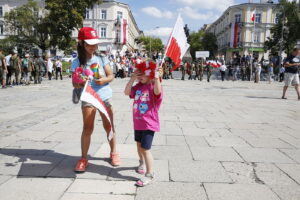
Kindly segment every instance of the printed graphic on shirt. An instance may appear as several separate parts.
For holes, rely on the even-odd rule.
[[[147,112],[148,108],[148,104],[144,103],[141,103],[139,106],[139,110],[141,114],[145,114]]]
[[[300,61],[300,59],[296,57],[294,58],[293,59],[294,64],[295,63],[299,63]]]
[[[137,112],[138,110],[138,104],[135,103],[133,106],[134,112]]]
[[[143,93],[139,90],[137,90],[135,96],[135,100],[138,101],[140,97],[142,94]]]
[[[141,99],[139,99],[143,102],[150,101],[149,96],[149,91],[144,91],[143,93],[142,91]]]

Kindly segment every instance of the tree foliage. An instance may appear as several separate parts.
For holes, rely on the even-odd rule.
[[[102,0],[70,0],[66,1],[56,0],[45,0],[45,8],[40,8],[37,2],[32,0],[28,0],[28,3],[14,9],[5,15],[5,26],[11,35],[8,39],[12,43],[18,44],[19,48],[27,50],[34,46],[38,47],[44,51],[50,48],[58,48],[64,50],[70,49],[74,44],[74,39],[72,39],[72,31],[82,27],[85,14],[87,8],[91,8],[95,4],[100,4]],[[7,40],[1,43],[7,43]]]
[[[265,43],[265,49],[272,50],[270,51],[274,54],[280,51],[280,48],[282,44],[282,50],[286,51],[288,54],[295,45],[298,40],[300,40],[300,33],[299,29],[300,25],[300,3],[297,5],[296,1],[290,2],[286,0],[280,0],[279,5],[280,13],[278,17],[278,22],[275,26],[271,28],[271,37],[268,37],[268,39]],[[282,37],[282,29],[283,31],[283,40],[281,39]]]
[[[192,32],[189,37],[190,48],[190,52],[194,60],[195,58],[195,52],[198,51],[209,51],[210,53],[210,57],[214,57],[215,54],[218,48],[217,44],[217,40],[215,35],[211,33],[205,32],[204,30],[200,30],[197,32]]]
[[[150,51],[153,52],[158,52],[163,50],[164,46],[161,39],[159,38],[147,36],[143,36],[139,38],[138,39],[137,43],[142,43],[147,51],[150,52]]]

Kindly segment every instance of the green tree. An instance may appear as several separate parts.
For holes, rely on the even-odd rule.
[[[58,0],[45,0],[46,6],[45,8],[49,11],[47,18],[51,19],[51,23],[49,25],[50,30],[52,37],[50,43],[52,46],[56,46],[61,49],[67,49],[71,47],[74,42],[72,38],[72,31],[76,29],[80,29],[83,25],[83,21],[85,17],[86,10],[93,7],[94,4],[100,4],[103,2],[100,0],[70,0],[66,1]]]
[[[280,51],[281,46],[282,44],[282,50],[286,52],[287,53],[289,53],[295,45],[298,40],[300,40],[300,33],[299,29],[300,25],[300,3],[297,4],[295,1],[291,2],[289,2],[286,0],[280,0],[279,2],[279,6],[280,12],[278,16],[278,22],[275,26],[271,28],[271,37],[268,37],[268,39],[265,43],[265,49],[270,50],[274,54],[275,54]],[[281,39],[283,36],[283,40]]]
[[[163,50],[164,46],[161,39],[159,38],[147,36],[143,36],[139,38],[138,39],[137,43],[142,43],[147,51],[150,52],[150,51],[153,52],[158,52]]]
[[[210,52],[210,57],[213,58],[214,58],[217,51],[218,50],[217,39],[215,35],[213,33],[205,32],[203,36],[201,41],[203,49]]]
[[[35,45],[44,51],[50,48],[58,48],[64,50],[69,50],[73,46],[75,41],[72,37],[72,31],[82,27],[85,14],[87,8],[91,8],[95,4],[100,4],[102,0],[70,0],[66,1],[56,0],[45,0],[45,8],[40,9],[38,3],[32,0],[29,0],[28,3],[14,9],[5,15],[5,26],[8,32],[12,34],[8,39],[13,43],[18,44],[18,47],[25,50],[29,50]],[[43,11],[43,15],[38,14]]]
[[[205,33],[204,31],[200,30],[197,32],[192,32],[189,37],[190,51],[192,58],[195,59],[195,52],[198,51],[204,50],[202,42],[202,39]]]
[[[49,22],[44,18],[40,17],[39,12],[40,11],[37,3],[31,0],[26,4],[11,10],[10,12],[6,14],[4,18],[5,22],[6,31],[7,31],[12,35],[8,39],[13,43],[17,44],[19,48],[21,48],[25,50],[29,50],[33,45],[37,46],[43,50],[46,50],[49,46],[50,42],[49,41],[49,30],[47,25]]]

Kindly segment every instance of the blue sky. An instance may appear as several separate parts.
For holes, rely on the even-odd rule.
[[[147,35],[157,36],[163,39],[164,43],[166,41],[176,20],[177,15],[180,11],[185,23],[190,27],[191,31],[196,31],[200,29],[204,24],[210,23],[214,21],[225,11],[228,6],[243,3],[247,3],[249,0],[117,0],[129,5],[131,9],[139,27]],[[261,0],[253,0],[253,2],[258,2]]]

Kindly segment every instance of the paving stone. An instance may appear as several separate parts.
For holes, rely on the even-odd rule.
[[[250,145],[246,143],[243,139],[236,137],[205,137],[206,141],[208,142],[210,146],[221,147],[250,147]]]
[[[168,136],[166,137],[167,143],[167,145],[187,145],[186,141],[184,136]]]
[[[278,167],[286,173],[299,184],[300,184],[300,165],[298,164],[276,164]]]
[[[243,160],[232,148],[226,147],[208,147],[190,146],[193,157],[195,160],[208,161],[238,161],[242,162]]]
[[[42,155],[46,153],[51,149],[55,147],[55,146],[59,144],[57,142],[43,141],[33,141],[26,140],[22,141],[19,141],[12,144],[0,150],[0,154],[1,152],[4,154],[9,154],[28,155]]]
[[[232,182],[232,181],[222,166],[219,162],[213,162],[191,161],[170,161],[170,177],[172,181],[179,182],[224,182],[228,183]]]
[[[277,149],[257,148],[256,148],[236,147],[235,148],[237,151],[242,157],[244,159],[248,162],[255,162],[274,163],[295,163],[294,161],[290,159],[282,153],[277,150]]]
[[[288,185],[277,185],[275,186],[271,186],[272,191],[273,191],[279,196],[281,200],[299,200],[300,194],[300,186],[298,185],[292,185],[294,186]]]
[[[154,182],[154,183],[149,185],[149,186],[142,188],[138,188],[137,193],[136,200],[152,200],[156,199],[173,200],[185,199],[186,200],[192,200],[196,199],[207,200],[205,192],[202,186],[198,183],[186,183],[166,182]]]
[[[135,198],[135,196],[131,195],[118,195],[100,194],[89,194],[83,193],[85,194],[77,193],[65,193],[61,200],[90,200],[101,199],[118,200],[134,200]]]
[[[76,179],[72,185],[68,188],[67,192],[74,193],[84,193],[105,194],[111,194],[124,195],[128,195],[135,194],[136,188],[134,185],[135,182],[131,181],[107,181],[103,180],[83,179]]]
[[[201,136],[185,136],[187,144],[191,146],[199,146],[208,147],[208,144],[205,138]]]
[[[291,158],[297,162],[300,163],[300,149],[280,149],[280,151],[284,152],[286,154]]]
[[[276,138],[249,138],[245,140],[254,147],[257,148],[294,148],[294,147],[285,142],[280,140]]]
[[[206,190],[209,200],[254,200],[258,199],[269,200],[280,200],[271,190],[264,185],[258,184],[232,184],[212,183],[205,183],[204,186]]]
[[[192,156],[190,151],[188,147],[186,146],[180,145],[182,146],[153,146],[151,150],[151,151],[153,155],[154,159],[165,160],[192,160]]]
[[[56,200],[60,198],[63,194],[65,190],[69,187],[72,182],[72,179],[64,179],[60,178],[60,179],[53,178],[49,179],[41,178],[13,178],[0,186],[1,200],[12,200],[10,199],[18,200],[26,200],[30,199],[35,200]],[[51,187],[51,192],[48,191]]]
[[[217,137],[221,136],[217,133],[216,129],[203,129],[197,128],[194,128],[190,129],[183,129],[183,134],[186,136],[200,136],[213,137]]]
[[[14,176],[0,175],[0,185],[4,183],[13,177]]]

